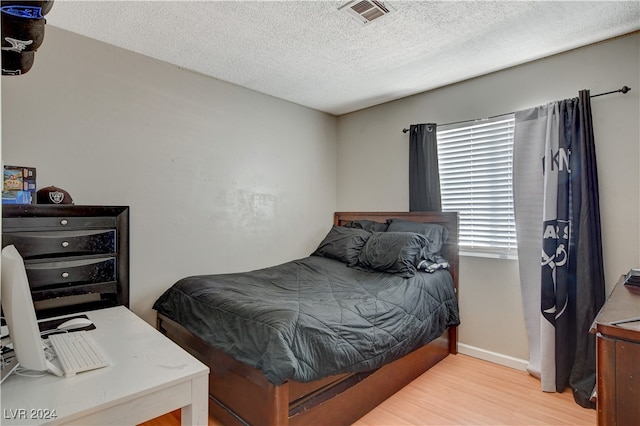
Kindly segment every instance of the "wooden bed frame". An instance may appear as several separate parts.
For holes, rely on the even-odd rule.
[[[437,339],[399,359],[373,371],[333,376],[309,383],[289,381],[277,386],[268,381],[261,371],[237,361],[222,351],[215,349],[174,321],[158,313],[158,329],[209,367],[209,408],[212,415],[224,424],[278,425],[344,425],[352,423],[451,353],[457,353],[457,327],[451,327]],[[418,212],[337,212],[334,216],[334,224],[341,225],[352,220],[370,220],[384,223],[389,217],[425,223],[439,223],[447,227],[449,235],[442,254],[449,262],[457,294],[458,288],[458,213]]]

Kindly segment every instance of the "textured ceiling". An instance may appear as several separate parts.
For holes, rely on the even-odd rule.
[[[347,1],[78,1],[57,0],[47,18],[47,24],[86,36],[232,83],[331,114],[339,115],[502,69],[640,29],[640,1],[571,2],[506,1],[387,1],[396,11],[364,26],[337,9]]]

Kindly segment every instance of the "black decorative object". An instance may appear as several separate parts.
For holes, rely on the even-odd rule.
[[[35,55],[35,51],[28,51],[20,53],[7,50],[2,50],[2,75],[19,75],[24,74],[30,70],[33,64]]]
[[[640,287],[640,269],[631,269],[626,275],[624,281],[624,285],[629,285],[636,286]]]
[[[41,14],[44,16],[50,11],[53,6],[54,0],[35,1],[29,0],[1,0],[1,7],[8,6],[27,6],[36,7],[41,9]]]
[[[5,1],[1,2],[0,8],[2,31],[2,75],[21,75],[27,73],[31,68],[34,62],[35,52],[41,45],[44,39],[46,22],[44,15],[49,12],[53,4],[53,0],[45,1]]]

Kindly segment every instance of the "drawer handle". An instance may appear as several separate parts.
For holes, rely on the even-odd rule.
[[[69,277],[69,273],[68,272],[64,272],[60,275],[64,278],[68,278]]]
[[[67,241],[63,241],[61,244],[61,246],[66,248],[67,247],[69,246],[69,242]]]
[[[62,219],[60,222],[60,224],[64,226],[68,224],[68,221],[66,219]]]

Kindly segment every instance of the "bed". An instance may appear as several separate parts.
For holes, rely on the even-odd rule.
[[[350,424],[451,353],[457,354],[458,218],[456,213],[422,212],[339,212],[334,214],[334,226],[312,256],[273,267],[247,273],[189,277],[179,281],[153,304],[158,313],[158,329],[210,367],[209,404],[211,414],[225,424],[286,425],[305,424]],[[430,224],[427,233],[439,226],[442,239],[435,257],[429,255],[427,264],[406,262],[407,248],[416,246],[425,253],[435,238],[412,228]],[[394,244],[402,238],[401,261],[381,267],[392,250],[385,244],[383,253],[373,244],[391,240]],[[268,292],[261,288],[263,281],[269,282]],[[327,353],[323,346],[332,348],[335,352]],[[414,265],[430,271],[415,270]],[[321,338],[314,334],[320,328]]]

